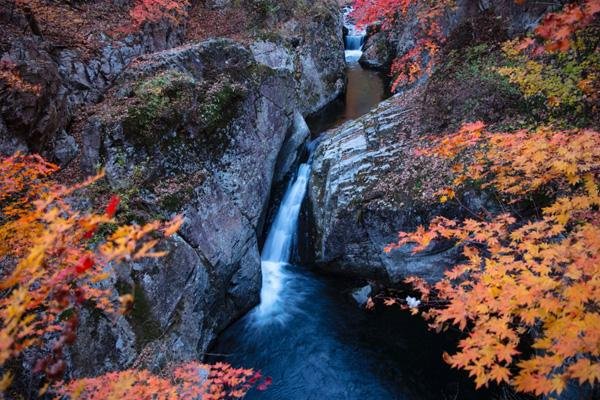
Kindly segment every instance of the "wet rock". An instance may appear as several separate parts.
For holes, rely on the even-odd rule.
[[[388,70],[394,55],[393,49],[393,44],[389,42],[388,34],[381,30],[381,25],[370,25],[367,30],[367,34],[363,48],[363,52],[358,62],[365,68],[380,70]]]
[[[303,151],[303,145],[306,143],[310,136],[310,131],[304,119],[297,110],[294,114],[294,120],[291,128],[291,132],[286,139],[282,147],[275,171],[274,182],[279,183],[283,181],[287,173],[296,169]]]

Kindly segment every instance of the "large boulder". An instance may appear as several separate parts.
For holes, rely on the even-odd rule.
[[[290,18],[277,29],[264,38],[260,38],[251,44],[250,48],[257,61],[275,69],[288,71],[296,77],[296,84],[295,88],[299,99],[299,112],[303,115],[314,113],[336,98],[343,92],[345,83],[345,75],[344,44],[342,35],[343,25],[342,17],[336,2],[330,1],[316,2],[303,18]]]
[[[420,128],[418,107],[423,91],[416,89],[385,101],[366,115],[325,133],[314,154],[313,167],[309,184],[309,207],[313,226],[314,255],[313,259],[318,267],[328,272],[394,283],[409,275],[416,275],[431,281],[439,279],[445,268],[454,264],[458,255],[451,243],[436,242],[425,251],[413,255],[412,247],[408,245],[386,254],[384,247],[396,241],[398,231],[413,231],[417,226],[426,224],[435,214],[456,217],[464,215],[465,210],[439,202],[435,193],[449,182],[450,170],[445,161],[417,155],[415,150],[428,144],[429,136]],[[491,206],[481,193],[466,192],[461,194],[463,204],[474,213]]]
[[[373,24],[368,27],[365,42],[363,46],[363,52],[358,62],[365,68],[380,70],[386,70],[390,67],[394,54],[391,43],[389,42],[388,33],[382,30],[380,24]]]
[[[80,337],[71,354],[72,376],[80,376],[138,364],[159,369],[171,361],[201,358],[216,334],[259,302],[260,276],[259,242],[278,160],[289,160],[279,167],[290,169],[307,132],[299,127],[303,121],[299,112],[294,80],[291,74],[269,68],[255,61],[250,51],[234,41],[217,39],[143,56],[126,69],[102,102],[89,111],[92,116],[75,129],[86,149],[78,159],[82,168],[91,171],[99,165],[105,166],[107,184],[93,190],[92,197],[100,199],[115,191],[124,200],[120,218],[141,223],[157,216],[169,217],[181,212],[186,219],[179,235],[162,244],[169,253],[165,258],[124,266],[113,278],[113,284],[120,294],[132,292],[135,299],[132,315],[116,324],[107,323],[109,317],[92,313],[81,322]],[[97,338],[95,347],[85,345],[93,337]]]

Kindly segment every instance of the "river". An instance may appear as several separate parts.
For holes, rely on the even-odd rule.
[[[293,257],[298,227],[298,217],[305,193],[310,170],[310,160],[300,166],[288,187],[273,221],[262,251],[263,284],[260,305],[225,331],[211,350],[211,361],[224,361],[237,366],[257,369],[274,380],[265,392],[253,390],[247,395],[249,399],[304,400],[436,399],[490,399],[490,393],[475,391],[473,385],[464,374],[452,370],[442,362],[442,351],[451,349],[451,341],[428,330],[423,321],[402,311],[389,308],[368,311],[356,305],[350,294],[357,283],[320,275],[307,266],[295,263]],[[346,41],[347,87],[345,95],[308,121],[313,138],[332,127],[365,114],[387,96],[385,80],[377,72],[365,70],[358,64],[364,33],[349,25],[349,36]]]

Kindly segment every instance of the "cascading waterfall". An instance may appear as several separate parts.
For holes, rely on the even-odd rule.
[[[211,351],[215,354],[210,362],[222,361],[238,366],[255,368],[273,379],[273,385],[265,391],[252,391],[245,397],[249,400],[281,400],[332,399],[339,400],[406,399],[433,400],[460,395],[461,399],[489,400],[490,395],[475,396],[460,380],[441,360],[440,354],[448,349],[432,339],[436,334],[427,331],[425,323],[399,310],[377,310],[366,312],[351,301],[349,294],[357,282],[315,274],[307,264],[295,263],[294,252],[301,251],[296,245],[300,208],[307,191],[311,162],[310,156],[290,182],[268,233],[262,256],[262,274],[261,304],[224,331]],[[360,117],[385,98],[384,82],[376,72],[364,70],[357,62],[365,33],[355,30],[347,7],[344,11],[344,21],[349,33],[346,39],[347,76],[348,82],[342,108],[336,107],[325,109],[326,118],[312,120],[311,131],[321,133],[348,120]],[[300,113],[295,113],[293,137],[299,141],[306,137],[308,128]],[[312,154],[318,142],[314,141],[308,144],[308,153]]]
[[[366,36],[366,30],[358,29],[350,17],[350,13],[352,12],[352,8],[349,7],[344,10],[344,26],[347,28],[348,32],[345,38],[345,58],[347,63],[357,63],[362,54],[362,49]]]
[[[297,230],[297,223],[300,210],[306,191],[310,170],[310,165],[305,163],[300,165],[296,178],[285,194],[269,232],[263,250],[261,261],[262,276],[261,301],[257,309],[256,314],[259,320],[272,317],[281,310],[280,298],[286,279],[285,269],[290,258],[294,236]]]

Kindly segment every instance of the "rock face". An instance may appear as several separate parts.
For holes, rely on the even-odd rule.
[[[137,264],[115,277],[115,287],[133,288],[136,300],[132,317],[115,326],[101,322],[102,318],[82,323],[82,340],[75,346],[72,357],[72,366],[76,376],[127,366],[137,361],[144,365],[159,368],[169,361],[199,358],[219,331],[258,302],[260,283],[260,261],[258,243],[277,161],[284,143],[288,143],[286,159],[295,152],[303,139],[293,127],[303,120],[298,112],[294,79],[289,73],[273,70],[255,62],[251,53],[242,46],[230,40],[214,40],[144,56],[125,71],[104,101],[98,105],[83,131],[87,151],[80,160],[86,169],[98,163],[105,166],[110,189],[129,197],[129,217],[139,222],[156,214],[167,217],[176,212],[184,213],[185,223],[179,235],[164,245],[170,254],[162,259]],[[95,348],[86,347],[91,331],[103,338]],[[154,97],[158,93],[165,104]]]
[[[9,63],[28,84],[40,86],[39,94],[13,90],[0,78],[0,127],[5,126],[6,130],[0,128],[0,153],[9,154],[19,149],[41,152],[48,156],[54,155],[54,142],[61,131],[68,127],[79,106],[97,102],[124,70],[136,57],[176,47],[184,42],[186,25],[164,20],[159,22],[144,24],[141,29],[115,41],[103,33],[95,33],[94,40],[99,45],[92,57],[84,57],[80,51],[54,43],[40,36],[32,35],[12,41],[7,49],[0,54],[0,62]],[[343,56],[342,24],[337,2],[330,0],[324,0],[306,7],[307,16],[296,16],[302,7],[294,2],[280,6],[282,15],[271,22],[274,27],[265,27],[254,36],[247,39],[257,60],[273,68],[287,70],[295,76],[295,89],[302,99],[297,105],[299,113],[306,115],[316,111],[335,98],[343,91],[345,62]],[[209,8],[220,9],[235,7],[230,0],[218,0],[206,3]],[[26,27],[23,16],[13,15],[8,24],[22,23]],[[0,26],[5,22],[0,11]],[[59,157],[55,161],[64,162]]]
[[[296,89],[299,99],[300,113],[304,115],[314,113],[340,95],[344,88],[344,72],[345,64],[343,48],[342,30],[343,26],[341,14],[335,3],[327,3],[328,7],[308,21],[289,20],[277,31],[270,35],[268,39],[255,41],[250,47],[257,61],[277,70],[284,70],[290,72],[296,77]]]
[[[0,143],[14,142],[12,146],[0,146],[0,151],[5,154],[11,153],[18,147],[38,152],[52,147],[52,143],[60,131],[66,128],[76,108],[83,103],[96,101],[102,93],[134,58],[140,55],[173,47],[181,43],[183,36],[183,30],[166,22],[147,24],[142,31],[131,34],[119,41],[112,41],[101,35],[98,39],[100,46],[97,56],[85,61],[76,50],[67,48],[56,50],[56,46],[39,37],[33,36],[12,42],[10,48],[0,56],[0,60],[14,65],[21,77],[31,84],[40,86],[39,93],[12,90],[0,79],[0,123],[7,127],[6,135],[0,129]]]
[[[381,25],[370,25],[367,30],[367,34],[363,48],[363,52],[358,62],[365,68],[380,70],[385,70],[389,69],[391,63],[394,55],[392,48],[392,45],[389,41],[387,33],[381,30]]]
[[[474,213],[484,210],[494,210],[495,206],[484,193],[468,190],[460,194],[462,207],[441,205],[433,194],[445,186],[450,179],[449,167],[444,162],[416,156],[414,150],[427,145],[427,134],[453,128],[462,121],[482,119],[495,124],[503,116],[519,112],[514,107],[518,100],[499,75],[494,77],[499,87],[488,86],[484,69],[481,64],[476,75],[459,78],[457,72],[441,72],[432,80],[425,76],[411,88],[398,88],[402,93],[385,102],[364,116],[325,133],[323,139],[315,151],[313,169],[309,186],[309,213],[312,217],[314,249],[313,259],[323,270],[370,279],[380,280],[394,284],[407,275],[416,275],[431,281],[439,279],[445,268],[457,263],[457,254],[451,243],[434,242],[426,251],[414,255],[409,245],[386,254],[383,248],[396,240],[398,231],[414,231],[417,226],[427,224],[432,217],[439,215],[456,218],[466,217],[467,210]],[[451,12],[447,13],[441,26],[449,38],[442,52],[487,43],[496,43],[533,27],[548,5],[517,6],[512,1],[488,2],[461,0]],[[419,25],[416,16],[409,13],[407,17],[399,20],[394,28],[384,33],[370,26],[364,54],[360,61],[363,66],[382,68],[393,57],[404,54],[414,46]],[[454,105],[447,105],[443,101],[463,101],[470,96],[479,102],[462,109]],[[455,87],[462,78],[461,91],[445,91],[449,84]],[[495,106],[485,107],[489,97]],[[491,108],[500,115],[491,115],[487,110]],[[451,80],[446,75],[457,74]]]
[[[395,283],[408,275],[416,275],[431,281],[439,279],[445,267],[455,264],[457,254],[450,243],[434,243],[426,251],[413,255],[409,245],[386,254],[383,247],[395,241],[399,231],[411,231],[437,214],[457,218],[464,212],[439,203],[434,193],[445,185],[450,176],[448,166],[442,161],[416,156],[414,150],[427,144],[427,136],[417,128],[419,115],[416,105],[422,94],[421,90],[413,90],[385,101],[366,115],[325,133],[314,154],[313,168],[309,185],[309,203],[314,225],[314,261],[325,271]],[[476,212],[484,207],[492,207],[479,193],[462,193],[466,207]]]
[[[144,366],[157,371],[171,361],[200,359],[217,334],[258,302],[261,282],[259,248],[273,184],[280,181],[296,166],[309,132],[302,117],[319,109],[344,91],[344,66],[341,18],[335,1],[324,1],[307,8],[313,17],[303,20],[289,16],[241,44],[224,38],[183,45],[183,27],[146,24],[142,31],[115,42],[103,41],[98,55],[86,60],[72,48],[55,49],[38,36],[11,43],[2,58],[11,60],[27,83],[41,85],[39,94],[0,89],[0,151],[6,155],[17,150],[42,152],[65,167],[65,175],[94,174],[101,166],[106,172],[106,180],[85,193],[93,202],[115,192],[122,199],[118,217],[125,222],[141,222],[183,214],[186,220],[178,235],[161,244],[169,254],[162,258],[117,267],[108,284],[120,294],[133,293],[135,300],[132,313],[115,321],[95,310],[85,310],[81,316],[77,340],[68,353],[68,378],[94,375],[131,366]],[[36,358],[32,353],[23,359],[23,374],[17,381],[36,392],[36,377],[30,375]],[[211,7],[220,9],[234,6],[228,1],[212,1]]]
[[[472,40],[473,36],[489,34],[495,36],[499,40],[523,33],[538,24],[541,15],[552,6],[542,3],[526,3],[520,6],[511,0],[491,1],[458,0],[453,8],[446,13],[440,24],[442,31],[453,40],[452,36],[457,33],[466,33],[467,40]],[[415,46],[419,29],[419,25],[414,12],[409,12],[405,18],[399,18],[391,29],[382,32],[377,24],[370,26],[368,32],[360,62],[366,68],[389,70],[392,60],[405,54]],[[492,29],[499,26],[499,30]],[[481,19],[485,16],[485,22]]]

